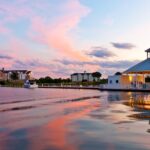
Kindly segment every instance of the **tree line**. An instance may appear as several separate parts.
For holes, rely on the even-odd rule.
[[[43,77],[36,80],[37,83],[57,83],[55,84],[60,83],[72,83],[72,82],[70,78],[65,79],[61,78],[52,78],[49,76],[45,76],[47,77]],[[94,78],[99,78],[99,80],[102,75],[100,72],[93,72],[92,75]],[[101,82],[106,82],[106,80],[104,79],[100,80],[97,82],[103,81]],[[85,81],[83,82],[88,82],[86,81]]]
[[[43,77],[36,80],[37,83],[67,83],[71,82],[71,79],[67,78],[67,79],[58,78],[54,78],[54,79],[48,76],[44,77]]]

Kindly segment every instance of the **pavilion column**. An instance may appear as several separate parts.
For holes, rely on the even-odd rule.
[[[145,85],[145,75],[143,73],[143,82]]]
[[[137,74],[136,72],[135,81],[135,87],[137,87]]]

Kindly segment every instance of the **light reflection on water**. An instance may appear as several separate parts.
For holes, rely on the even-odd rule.
[[[150,98],[150,94],[146,93],[116,92],[104,92],[89,90],[44,89],[36,89],[32,90],[15,88],[0,88],[0,150],[95,150],[104,149],[108,150],[123,149],[132,149],[139,150],[150,149],[150,145],[149,141],[150,135],[150,127],[149,123],[150,117],[150,106],[149,102]]]

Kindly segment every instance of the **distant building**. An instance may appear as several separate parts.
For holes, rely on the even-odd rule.
[[[6,77],[3,71],[4,70],[0,70],[0,80],[6,80]]]
[[[93,78],[92,73],[89,73],[85,72],[83,73],[77,73],[71,74],[71,78],[72,82],[79,82],[86,81],[90,82],[97,81],[100,79],[96,77],[94,77]]]
[[[11,75],[13,73],[17,73],[18,75],[18,80],[32,79],[30,78],[32,78],[31,75],[31,71],[25,70],[5,70],[4,67],[1,71],[0,69],[0,80],[12,80]]]

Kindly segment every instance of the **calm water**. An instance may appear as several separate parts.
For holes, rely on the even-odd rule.
[[[34,89],[34,90],[14,88],[0,88],[0,150],[102,150],[114,150],[118,149],[125,150],[150,150],[150,108],[148,103],[150,99],[150,94],[146,93],[108,92],[103,92],[91,90],[77,90],[55,89]],[[147,101],[147,105],[143,104],[143,101]]]

